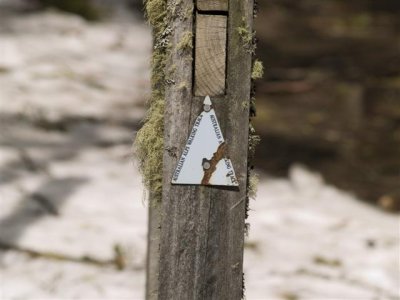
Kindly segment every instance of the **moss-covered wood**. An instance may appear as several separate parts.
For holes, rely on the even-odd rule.
[[[147,18],[153,29],[154,45],[151,64],[152,70],[151,82],[152,90],[151,97],[148,104],[149,108],[144,124],[137,134],[134,145],[134,149],[143,178],[144,185],[148,191],[149,207],[148,243],[147,264],[146,291],[146,299],[158,299],[159,248],[161,208],[160,204],[162,195],[162,169],[164,141],[164,118],[165,86],[167,83],[167,72],[166,67],[167,59],[170,54],[170,44],[169,42],[171,30],[169,24],[173,14],[174,7],[168,6],[167,0],[147,0],[145,4]]]
[[[253,4],[251,0],[230,2],[227,53],[226,95],[213,98],[228,145],[228,154],[233,161],[240,185],[239,190],[234,190],[194,186],[174,186],[170,184],[171,177],[192,125],[202,106],[203,97],[193,97],[193,71],[194,23],[194,2],[190,0],[147,0],[146,10],[149,21],[153,27],[154,41],[152,64],[152,96],[149,102],[149,112],[144,126],[138,133],[135,144],[136,151],[145,186],[149,189],[150,204],[148,266],[146,299],[240,299],[243,294],[243,242],[245,230],[246,205],[248,197],[253,195],[249,188],[257,181],[248,178],[248,140],[254,146],[257,139],[249,128],[249,111],[251,107],[251,85],[252,59],[251,42],[245,42],[238,29],[244,26],[252,33]]]
[[[248,44],[244,43],[237,28],[245,25],[251,32],[253,16],[253,2],[249,0],[242,1],[230,1],[228,35],[227,58],[226,95],[213,98],[213,103],[218,114],[220,123],[227,141],[227,152],[234,165],[240,185],[239,190],[199,186],[171,186],[172,175],[194,121],[202,108],[203,97],[193,97],[192,77],[194,64],[191,51],[179,51],[177,47],[187,31],[193,30],[193,21],[191,17],[173,19],[171,26],[171,53],[166,69],[175,70],[168,75],[169,83],[166,87],[165,108],[162,207],[162,213],[160,242],[159,299],[241,299],[243,294],[243,244],[245,228],[246,202],[248,195],[248,163],[249,115],[251,87],[252,55]],[[185,11],[193,7],[193,1],[181,0],[176,12]]]

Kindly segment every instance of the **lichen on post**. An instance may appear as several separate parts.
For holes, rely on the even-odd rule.
[[[206,11],[208,6],[204,6],[202,11],[194,10],[194,0],[147,0],[146,5],[147,16],[153,28],[154,42],[152,61],[152,92],[145,124],[138,133],[135,143],[136,153],[145,186],[150,192],[148,269],[146,299],[238,299],[242,298],[243,256],[246,210],[249,198],[254,197],[256,180],[250,173],[249,162],[258,139],[249,123],[249,116],[254,100],[251,90],[252,58],[255,49],[253,27],[253,0],[229,1],[228,11]],[[212,97],[228,142],[227,153],[232,159],[238,172],[238,189],[228,189],[205,186],[171,185],[171,178],[188,136],[204,100],[203,93],[196,94],[196,72],[205,57],[213,57],[212,52],[197,56],[203,44],[218,54],[218,48],[227,56],[217,60],[223,63],[219,67],[223,84]],[[199,43],[210,38],[218,38],[218,43]],[[197,30],[199,25],[206,25],[203,31]],[[214,70],[215,65],[209,64],[208,70]],[[206,76],[215,76],[214,71]],[[216,3],[221,0],[214,0],[209,3]],[[201,23],[206,19],[212,21]],[[200,40],[198,34],[203,34]]]
[[[152,206],[161,201],[162,187],[162,167],[164,118],[165,87],[166,70],[165,72],[166,63],[169,51],[169,34],[167,4],[167,0],[148,0],[145,5],[147,18],[153,29],[154,46],[152,55],[151,96],[148,102],[149,108],[143,127],[137,133],[134,145],[135,153],[139,163],[139,168],[142,174],[144,186],[150,191]]]
[[[165,90],[167,73],[166,68],[168,58],[170,54],[170,48],[169,37],[171,30],[169,24],[171,18],[169,14],[167,0],[147,0],[145,4],[147,19],[152,27],[153,35],[153,50],[151,62],[152,71],[151,74],[151,96],[148,102],[149,108],[143,127],[138,132],[134,144],[134,151],[139,164],[139,168],[142,175],[145,188],[148,190],[149,206],[148,237],[147,261],[146,284],[146,299],[154,300],[158,299],[158,280],[160,225],[161,214],[160,207],[162,196],[162,170],[163,166],[164,130]]]

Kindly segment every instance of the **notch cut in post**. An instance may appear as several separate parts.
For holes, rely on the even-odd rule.
[[[227,25],[227,17],[222,15],[211,15],[197,14],[196,18],[195,59],[195,81],[194,92],[195,96],[220,96],[225,94],[226,86],[226,71]]]
[[[224,12],[228,11],[228,0],[197,0],[197,9],[200,11],[224,11]]]

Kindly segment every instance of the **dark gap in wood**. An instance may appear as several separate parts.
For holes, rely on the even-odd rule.
[[[193,22],[192,29],[193,27],[192,41],[193,45],[192,54],[192,96],[192,104],[193,102],[193,98],[195,95],[195,89],[196,71],[195,67],[196,61],[196,42],[197,22],[197,15],[196,13],[197,9],[195,6],[193,17]]]
[[[229,14],[228,11],[215,10],[203,11],[205,10],[200,10],[196,8],[196,12],[199,14],[204,15],[214,15],[227,16],[228,18]]]
[[[224,96],[228,95],[227,94],[228,88],[228,64],[229,50],[228,46],[229,40],[229,19],[230,21],[229,15],[227,10],[226,30],[226,42],[225,47],[226,51],[225,56],[225,85]]]

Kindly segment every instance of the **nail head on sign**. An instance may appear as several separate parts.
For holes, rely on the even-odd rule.
[[[212,104],[211,100],[209,96],[206,96],[204,101],[203,103],[203,107],[204,111],[209,112],[211,110],[211,106]]]
[[[211,165],[210,162],[206,161],[203,163],[203,168],[206,170],[210,169]]]

